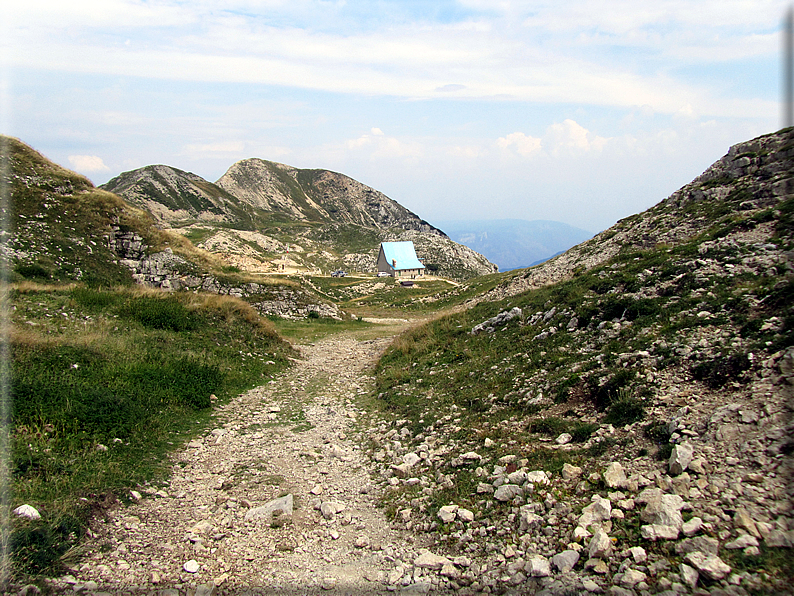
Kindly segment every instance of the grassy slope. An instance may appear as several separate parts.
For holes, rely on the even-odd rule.
[[[12,285],[5,304],[10,320],[12,506],[28,503],[41,511],[41,522],[14,521],[11,538],[15,574],[57,572],[64,553],[78,551],[87,516],[137,485],[157,479],[167,453],[212,416],[211,393],[221,402],[285,368],[293,351],[249,305],[234,298],[184,293],[168,295],[133,287],[130,274],[110,249],[107,240],[113,224],[141,235],[152,253],[168,246],[203,271],[214,272],[217,278],[233,286],[248,276],[222,273],[212,256],[196,249],[188,240],[158,230],[145,213],[130,207],[116,195],[94,188],[90,181],[51,162],[16,139],[0,138],[11,202],[10,237],[3,239],[11,249]],[[274,286],[296,286],[293,282],[272,279]]]
[[[14,521],[12,544],[17,572],[35,573],[57,571],[61,555],[78,545],[88,516],[99,506],[125,494],[127,489],[155,480],[165,472],[163,464],[168,453],[211,417],[212,393],[222,402],[284,369],[293,351],[246,303],[229,297],[187,294],[166,295],[137,289],[102,291],[75,285],[57,288],[26,285],[12,291],[12,454],[13,506],[29,503],[42,513],[41,522]]]

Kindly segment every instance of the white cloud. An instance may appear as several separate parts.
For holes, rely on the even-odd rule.
[[[8,62],[20,67],[174,80],[263,84],[345,93],[417,98],[510,98],[517,101],[582,103],[624,107],[647,104],[657,112],[670,114],[688,102],[698,114],[745,116],[759,107],[756,102],[715,101],[725,93],[721,84],[691,83],[670,74],[680,65],[712,67],[714,62],[778,55],[777,26],[785,5],[779,0],[704,0],[693,6],[689,0],[661,0],[649,6],[626,0],[583,0],[497,3],[466,0],[463,6],[474,14],[454,23],[420,20],[353,28],[340,17],[327,26],[323,19],[345,10],[344,3],[231,0],[224,3],[122,0],[86,0],[70,3],[36,0],[12,6]]]
[[[501,149],[512,151],[524,157],[529,157],[543,154],[554,157],[575,155],[590,152],[600,152],[610,139],[605,138],[592,133],[572,119],[567,119],[562,122],[554,123],[548,127],[542,138],[534,137],[518,131],[497,139],[496,145]]]
[[[73,168],[80,173],[88,173],[108,171],[110,168],[104,164],[103,160],[99,157],[94,155],[69,155],[68,159]]]
[[[562,153],[597,151],[601,151],[609,139],[594,134],[573,120],[567,119],[560,123],[555,123],[550,126],[543,138],[542,143],[544,150],[554,155]]]
[[[345,142],[344,147],[349,152],[363,153],[372,159],[397,159],[422,157],[425,153],[421,143],[403,140],[385,135],[381,129],[373,128],[369,134],[365,134],[355,139],[351,139]]]
[[[496,145],[503,149],[513,149],[519,154],[523,156],[529,156],[540,152],[541,148],[541,139],[526,135],[521,132],[515,132],[499,138]]]

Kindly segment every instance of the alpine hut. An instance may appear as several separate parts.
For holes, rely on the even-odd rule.
[[[377,264],[378,273],[387,273],[395,278],[408,278],[412,279],[416,277],[424,274],[425,267],[417,257],[414,246],[413,241],[402,241],[398,242],[385,242],[381,243]]]

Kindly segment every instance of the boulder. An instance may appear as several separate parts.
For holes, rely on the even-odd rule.
[[[733,541],[727,543],[723,546],[727,549],[743,549],[749,546],[757,547],[759,544],[758,540],[754,537],[750,535],[746,534],[742,534]]]
[[[584,508],[578,522],[579,526],[585,529],[592,525],[598,525],[611,519],[611,514],[612,506],[610,501],[598,495],[593,495],[592,499],[592,503]]]
[[[444,523],[446,524],[450,523],[454,521],[456,517],[456,513],[458,509],[458,505],[447,505],[440,508],[437,514],[438,518]]]
[[[617,462],[612,462],[606,469],[603,474],[605,484],[610,488],[622,488],[625,486],[627,479],[625,472],[621,464]]]
[[[562,475],[563,479],[567,481],[576,479],[582,476],[582,468],[580,467],[574,466],[568,463],[564,463],[562,471]]]
[[[440,570],[446,565],[453,564],[447,557],[437,555],[426,549],[421,549],[420,554],[413,562],[414,566],[427,569]]]
[[[13,512],[17,516],[32,520],[37,520],[41,518],[41,516],[37,509],[30,505],[24,504],[14,509]]]
[[[685,556],[685,560],[703,576],[711,580],[720,580],[726,577],[732,569],[726,564],[716,555],[696,551],[696,552],[689,553]]]
[[[524,534],[531,530],[539,530],[543,524],[543,518],[532,511],[532,505],[524,505],[519,510],[519,519],[520,517],[519,533]]]
[[[551,575],[550,563],[548,559],[540,555],[532,555],[527,561],[524,568],[527,573],[532,577],[547,577]]]
[[[703,520],[699,517],[694,517],[682,525],[682,530],[685,536],[691,537],[698,533],[703,527]]]
[[[459,520],[463,522],[470,522],[474,521],[475,517],[474,513],[470,510],[463,508],[459,508],[456,513]]]
[[[678,475],[684,472],[688,467],[693,458],[694,450],[693,446],[688,442],[676,445],[673,449],[671,455],[668,461],[669,471],[671,475]]]
[[[512,484],[503,484],[497,488],[494,494],[494,498],[499,501],[504,502],[512,500],[517,496],[523,496],[524,492],[520,486]]]
[[[641,519],[648,524],[659,526],[668,526],[675,529],[675,535],[677,536],[683,525],[683,519],[680,512],[685,504],[682,498],[678,495],[662,493],[659,489],[650,489],[643,492],[638,498],[643,497],[642,501],[646,502],[646,507],[641,513]]]
[[[321,504],[320,509],[322,514],[325,519],[331,519],[338,513],[342,512],[346,508],[344,504],[334,501],[326,501]]]
[[[580,557],[579,553],[574,550],[566,550],[551,557],[551,562],[554,567],[557,568],[560,573],[565,573],[573,569]]]
[[[590,541],[588,548],[588,554],[590,558],[604,558],[610,555],[612,551],[612,541],[606,532],[599,528],[595,533]]]

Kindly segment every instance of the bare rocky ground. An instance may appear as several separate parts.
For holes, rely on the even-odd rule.
[[[389,339],[359,341],[349,338],[331,338],[300,349],[303,356],[292,369],[270,383],[247,392],[219,409],[215,426],[174,454],[172,474],[166,486],[141,487],[129,504],[110,509],[105,518],[95,519],[87,553],[69,575],[52,584],[57,591],[122,594],[256,594],[289,593],[364,594],[385,592],[403,576],[403,560],[415,560],[417,553],[413,537],[389,524],[378,504],[378,493],[366,455],[351,437],[361,420],[356,398],[370,391],[372,380],[367,372]],[[278,498],[275,515],[262,509]],[[430,585],[419,584],[420,591],[430,590]]]

